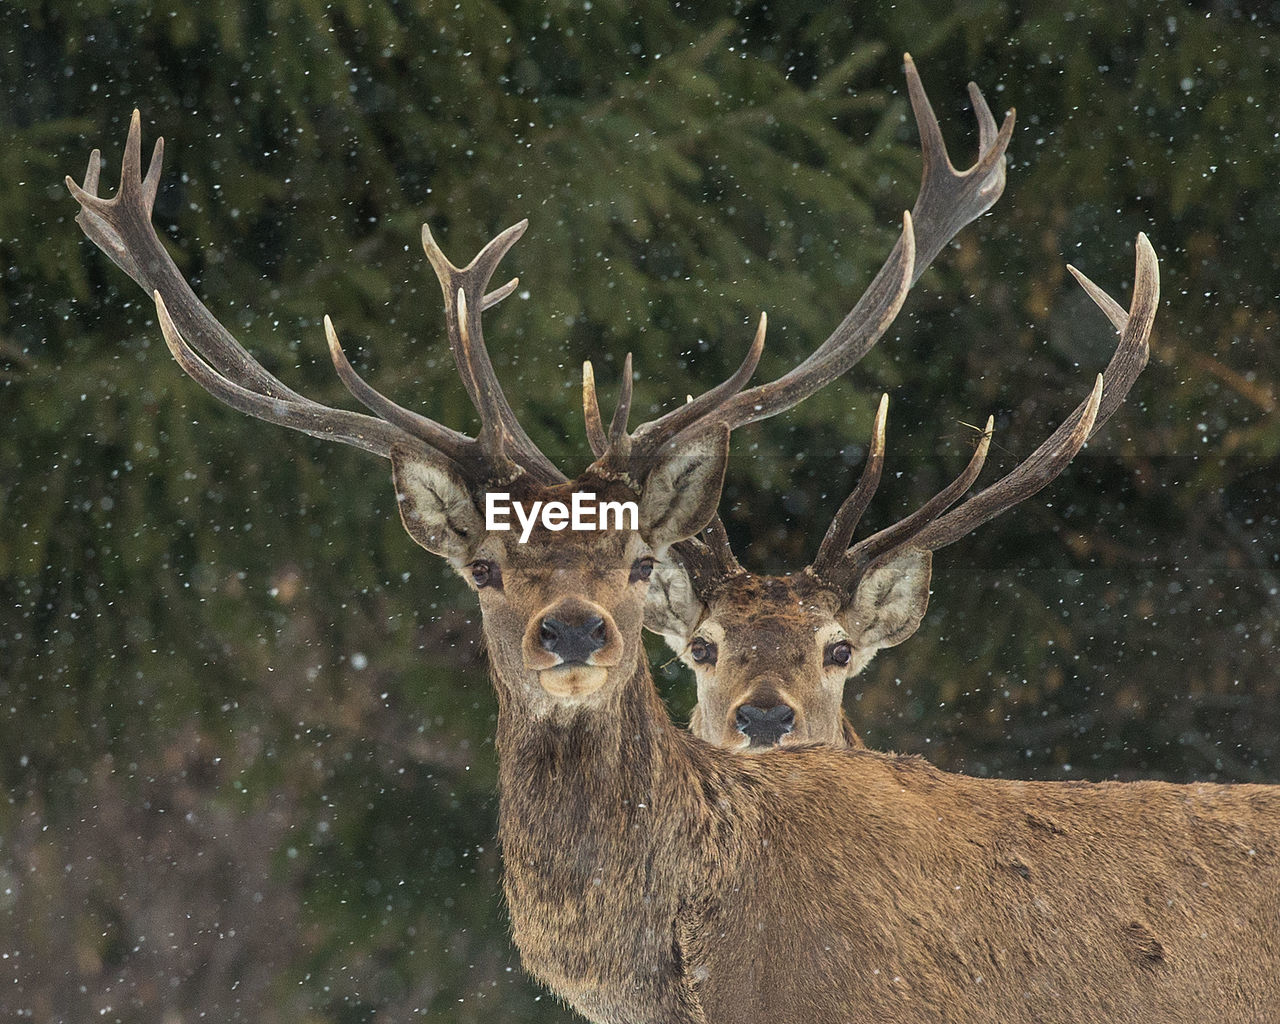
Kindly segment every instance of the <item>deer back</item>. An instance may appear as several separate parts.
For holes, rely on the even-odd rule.
[[[940,772],[920,759],[870,752],[808,748],[744,759],[739,786],[751,792],[750,840],[726,845],[745,853],[690,934],[685,952],[708,1020],[1037,1021],[1268,1020],[1280,1003],[1280,787],[1111,783],[1034,783],[977,779]]]

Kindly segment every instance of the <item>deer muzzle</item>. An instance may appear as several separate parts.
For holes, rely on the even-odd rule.
[[[522,641],[522,653],[526,668],[539,672],[540,685],[554,697],[581,697],[596,691],[604,684],[609,668],[619,663],[623,648],[621,635],[611,615],[603,607],[579,598],[566,598],[549,605],[531,618]]]
[[[794,702],[783,693],[780,687],[766,683],[753,687],[747,697],[731,711],[732,727],[744,736],[750,748],[766,748],[778,745],[797,728],[797,711]]]

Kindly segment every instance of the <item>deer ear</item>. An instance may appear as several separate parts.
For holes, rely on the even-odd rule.
[[[483,522],[473,500],[470,488],[446,463],[426,458],[419,453],[393,448],[391,457],[396,495],[402,521],[410,536],[426,550],[445,558],[459,568],[467,562],[483,535]]]
[[[650,580],[644,611],[644,626],[652,632],[662,635],[670,647],[678,653],[684,649],[704,614],[704,605],[694,592],[691,579],[685,567],[669,553],[656,563]]]
[[[874,563],[862,577],[851,602],[838,615],[856,652],[848,674],[853,675],[863,667],[878,650],[896,645],[908,639],[917,629],[927,609],[931,571],[931,551],[911,549],[882,562]]]
[[[671,544],[695,535],[710,521],[718,505],[729,453],[729,428],[724,425],[676,453],[666,456],[645,477],[640,503],[640,533],[660,558]]]

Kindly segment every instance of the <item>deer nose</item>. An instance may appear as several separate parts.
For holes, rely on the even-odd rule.
[[[744,704],[738,708],[735,718],[737,729],[750,740],[752,746],[770,746],[777,745],[781,738],[793,730],[795,723],[795,710],[785,703],[779,703],[771,707],[764,707],[752,704]]]
[[[542,647],[548,652],[559,656],[563,664],[580,663],[585,664],[591,656],[605,645],[607,638],[607,628],[603,618],[599,616],[590,616],[580,623],[570,623],[558,618],[546,616],[539,625],[539,639]]]

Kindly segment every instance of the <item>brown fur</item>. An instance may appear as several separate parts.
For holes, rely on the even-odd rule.
[[[504,589],[479,591],[499,702],[500,829],[513,934],[528,970],[591,1020],[616,1024],[709,1022],[944,1021],[1266,1021],[1280,1009],[1280,787],[1210,785],[1039,783],[982,780],[942,773],[920,759],[808,745],[741,757],[703,743],[672,724],[656,694],[639,640],[646,586],[626,580],[632,561],[650,549],[634,534],[549,535],[538,531],[525,546],[491,534],[477,546],[503,566]],[[522,660],[520,637],[536,610],[570,597],[608,610],[624,650],[604,686],[587,700],[564,702],[548,694]]]

